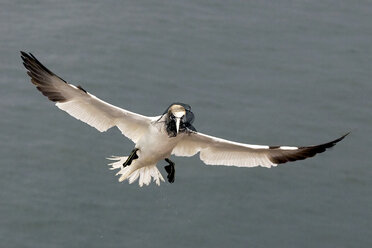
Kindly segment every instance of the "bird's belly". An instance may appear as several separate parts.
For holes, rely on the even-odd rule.
[[[138,154],[139,156],[139,160],[144,164],[150,164],[157,163],[158,161],[169,157],[173,149],[177,144],[179,140],[179,137],[169,137],[168,134],[160,131],[154,127],[150,127],[147,133],[143,135],[143,137],[137,142],[136,146],[139,150]]]

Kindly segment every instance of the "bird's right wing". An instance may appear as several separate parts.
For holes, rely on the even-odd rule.
[[[240,143],[227,140],[207,135],[197,132],[191,132],[184,135],[184,136],[171,153],[177,156],[192,156],[200,152],[200,159],[205,163],[211,165],[220,165],[244,167],[253,167],[258,166],[269,167],[286,162],[305,159],[320,153],[333,146],[344,138],[347,134],[333,141],[324,144],[313,146],[304,147],[282,146],[275,146],[253,145]]]
[[[87,92],[80,86],[75,86],[66,82],[48,69],[43,65],[30,53],[21,52],[21,56],[24,65],[28,71],[27,74],[31,77],[31,81],[43,95],[47,96],[51,101],[55,102],[57,107],[65,111],[73,117],[86,123],[100,131],[103,132],[116,125],[121,130],[122,134],[126,136],[136,143],[146,130],[151,122],[157,118],[140,115],[115,106],[103,101]]]

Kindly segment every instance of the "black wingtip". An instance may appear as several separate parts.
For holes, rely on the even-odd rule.
[[[28,59],[30,58],[29,54],[23,51],[20,51],[21,57],[24,62]]]
[[[25,51],[20,51],[21,55],[21,57],[23,60],[28,59],[33,59],[34,57],[31,53],[23,52]]]
[[[67,101],[65,97],[62,93],[58,92],[53,84],[52,77],[56,77],[62,81],[66,83],[64,80],[56,75],[47,68],[31,53],[27,53],[23,51],[20,51],[21,57],[24,66],[27,70],[27,74],[31,77],[31,81],[42,94],[48,97],[50,101],[57,102],[62,102]]]
[[[298,160],[302,160],[307,158],[312,157],[319,153],[321,153],[325,151],[330,148],[334,147],[337,143],[344,139],[346,136],[350,134],[350,131],[342,136],[332,141],[322,144],[313,146],[303,147],[299,147],[298,149],[294,150],[282,150],[281,152],[279,148],[279,153],[274,155],[269,158],[273,163],[278,164],[294,161]]]
[[[351,135],[351,131],[347,132],[344,136],[343,134],[342,139],[349,135],[350,133]]]
[[[306,147],[298,147],[301,148],[308,148],[313,147],[311,148],[318,147],[330,148],[332,147],[342,140],[352,132],[349,132],[336,139],[326,143],[318,145]]]
[[[333,143],[334,145],[342,140],[352,132],[348,132],[339,138],[329,143]]]
[[[31,53],[23,52],[25,51],[20,51],[21,57],[22,61],[23,59],[24,64],[27,64],[35,60],[32,56]]]

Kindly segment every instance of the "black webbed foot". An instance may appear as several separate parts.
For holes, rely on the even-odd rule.
[[[167,173],[168,173],[167,178],[169,183],[173,183],[175,179],[175,168],[174,165],[176,164],[169,159],[167,158],[164,160],[170,164],[164,167]]]
[[[138,156],[136,152],[140,149],[136,148],[134,149],[133,149],[131,153],[128,157],[126,161],[123,163],[123,167],[125,167],[131,165],[132,161],[138,158]]]

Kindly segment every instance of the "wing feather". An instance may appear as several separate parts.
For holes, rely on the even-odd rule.
[[[149,117],[134,113],[115,106],[101,100],[95,96],[89,93],[80,86],[75,86],[67,82],[52,72],[42,64],[30,53],[21,52],[21,56],[24,65],[27,70],[27,74],[31,77],[31,81],[41,93],[47,97],[52,101],[55,102],[57,107],[65,111],[69,114],[77,119],[82,121],[102,132],[103,132],[114,126],[118,127],[124,135],[131,139],[133,142],[137,142],[147,129],[154,117]]]
[[[245,144],[226,140],[207,135],[197,132],[192,132],[186,134],[173,150],[172,153],[177,156],[192,156],[200,152],[200,158],[205,164],[212,165],[220,165],[244,167],[251,167],[260,166],[269,168],[278,164],[284,163],[292,161],[301,160],[314,156],[318,153],[324,152],[327,149],[332,147],[348,135],[346,134],[339,138],[330,142],[323,144],[314,146],[302,147],[280,146],[275,146],[275,147],[255,145]]]

